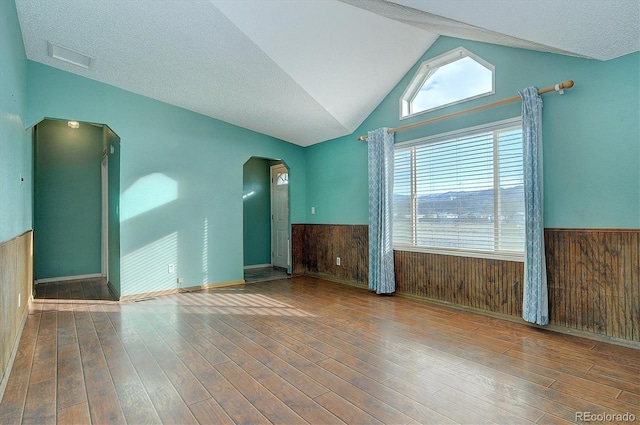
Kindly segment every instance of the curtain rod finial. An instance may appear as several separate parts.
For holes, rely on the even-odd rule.
[[[556,84],[554,89],[560,94],[564,94],[564,90],[565,88],[567,89],[572,88],[574,84],[573,80],[567,80],[566,82],[562,83]]]

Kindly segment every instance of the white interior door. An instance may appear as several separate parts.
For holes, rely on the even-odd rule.
[[[108,154],[105,154],[102,161],[101,168],[101,197],[102,201],[101,212],[101,273],[108,281],[109,277],[108,272]]]
[[[288,177],[288,170],[284,165],[280,164],[271,167],[271,217],[272,241],[271,245],[272,253],[272,264],[277,267],[288,268],[289,262],[288,210],[289,206],[288,193],[289,182]]]

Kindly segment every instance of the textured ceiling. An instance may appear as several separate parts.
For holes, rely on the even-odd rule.
[[[639,19],[640,1],[560,0],[517,1],[485,0],[397,0],[393,3],[380,0],[246,0],[16,0],[27,58],[39,62],[304,146],[352,133],[373,110],[436,39],[439,34],[512,46],[594,58],[604,60],[640,50]],[[47,40],[95,58],[91,66],[85,69],[47,56]],[[580,5],[580,13],[559,13]],[[521,17],[535,15],[530,21]]]
[[[457,0],[453,1],[433,0],[393,0],[397,4],[491,31],[495,33],[533,43],[540,47],[531,47],[542,51],[563,52],[573,55],[602,60],[608,60],[640,50],[640,0],[518,0]],[[456,35],[439,32],[443,35]],[[373,0],[373,4],[381,1]]]

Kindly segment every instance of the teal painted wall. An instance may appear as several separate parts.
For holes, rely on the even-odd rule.
[[[9,240],[23,233],[31,228],[32,218],[31,198],[32,194],[31,132],[25,130],[26,99],[26,79],[27,61],[19,25],[14,1],[0,1],[0,242]],[[22,174],[24,181],[19,180]]]
[[[357,142],[355,139],[357,132],[352,135],[308,147],[306,152],[307,156],[307,223],[338,224],[368,224],[368,218],[367,145],[363,142]],[[311,214],[311,207],[315,207],[315,214]]]
[[[27,68],[27,124],[31,125],[46,117],[68,119],[107,124],[120,138],[120,288],[122,296],[178,288],[177,277],[184,277],[183,286],[243,280],[243,224],[242,220],[243,164],[252,156],[282,159],[290,166],[290,197],[292,222],[305,221],[305,157],[304,148],[82,77],[29,61]],[[176,273],[168,274],[168,264],[174,264]]]
[[[66,121],[44,120],[36,126],[35,134],[34,197],[34,279],[43,279],[101,273],[101,165],[103,145],[103,128],[83,123],[76,129],[69,128]]]
[[[251,158],[243,166],[243,193],[246,197],[243,202],[244,262],[244,266],[264,264],[271,264],[271,236],[270,203],[271,199],[270,192],[270,175],[269,160],[262,158]]]
[[[119,296],[121,291],[120,280],[120,225],[118,211],[119,213],[120,191],[120,139],[111,129],[106,126],[103,129],[103,136],[104,140],[103,145],[107,152],[108,156],[108,244],[109,280],[116,291]]]
[[[355,137],[381,127],[396,127],[480,105],[516,95],[517,91],[532,85],[542,88],[570,79],[575,80],[575,87],[561,96],[555,93],[544,95],[544,122],[543,127],[545,203],[545,226],[565,228],[640,228],[640,126],[639,121],[640,99],[640,52],[605,62],[504,47],[444,37],[440,37],[358,129],[354,134],[315,145],[307,149],[307,204],[306,219],[308,223],[364,224],[368,222],[366,143],[356,141]],[[422,62],[462,45],[496,66],[496,93],[490,96],[399,121],[399,98]],[[396,133],[396,142],[408,140],[513,117],[520,116],[520,102],[510,104],[438,123]],[[316,206],[316,215],[310,215],[310,206]]]

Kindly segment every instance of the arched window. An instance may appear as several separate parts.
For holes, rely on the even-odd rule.
[[[400,119],[406,118],[429,111],[484,96],[494,94],[494,66],[464,48],[460,47],[423,63],[403,94],[400,103]]]

